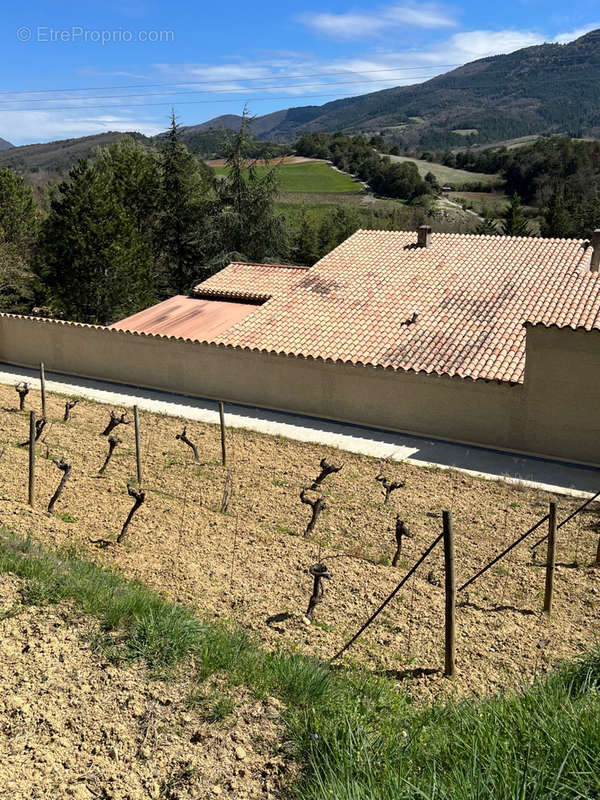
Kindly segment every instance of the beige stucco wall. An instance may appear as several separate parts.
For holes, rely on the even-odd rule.
[[[527,380],[521,387],[452,378],[411,374],[292,358],[74,324],[0,314],[0,361],[33,367],[43,360],[48,370],[272,408],[517,451],[556,456],[588,463],[600,463],[595,437],[586,424],[599,399],[600,335],[538,328],[528,330]]]

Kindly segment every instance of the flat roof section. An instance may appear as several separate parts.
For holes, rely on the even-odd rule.
[[[259,308],[261,303],[240,302],[218,299],[195,298],[184,295],[178,295],[108,326],[113,329],[150,334],[158,334],[202,341],[211,339],[229,329]]]

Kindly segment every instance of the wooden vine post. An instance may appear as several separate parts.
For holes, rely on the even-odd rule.
[[[226,466],[226,433],[224,411],[224,403],[220,400],[218,404],[219,409],[220,425],[221,442],[222,464],[224,466]]]
[[[35,491],[35,452],[36,430],[36,416],[35,411],[31,410],[30,413],[29,440],[29,484],[28,501],[30,506],[34,507]]]
[[[140,435],[139,414],[137,405],[134,405],[134,423],[135,435],[136,457],[137,479],[138,485],[142,486],[142,465],[141,458]]]
[[[444,675],[451,678],[455,676],[455,619],[456,589],[454,559],[454,548],[451,510],[443,510],[443,530],[445,577],[445,660]]]
[[[42,416],[45,420],[46,416],[46,402],[45,379],[45,373],[44,364],[42,361],[40,364],[40,378],[41,394]]]
[[[546,572],[544,602],[543,610],[548,613],[552,612],[553,590],[553,585],[555,569],[555,555],[556,543],[557,521],[557,510],[555,502],[550,502],[549,508],[548,529]]]

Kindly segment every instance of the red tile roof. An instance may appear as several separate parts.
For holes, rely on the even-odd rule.
[[[522,382],[525,362],[525,322],[600,329],[600,275],[589,271],[590,251],[583,240],[567,240],[455,234],[432,234],[429,248],[417,248],[415,232],[358,231],[310,269],[233,264],[197,287],[196,292],[246,297],[271,296],[262,306],[212,340],[220,344],[298,356],[477,379]]]
[[[225,297],[252,298],[266,299],[287,291],[297,284],[304,276],[309,267],[298,266],[261,264],[238,262],[232,262],[228,266],[197,286],[195,292],[204,296],[211,295]]]
[[[209,340],[230,328],[260,307],[260,304],[191,298],[183,295],[178,295],[109,326],[114,329],[152,334],[158,334],[198,340]]]

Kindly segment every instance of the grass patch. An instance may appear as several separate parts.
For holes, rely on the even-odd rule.
[[[323,194],[356,193],[363,191],[363,186],[349,175],[339,172],[325,162],[306,162],[305,163],[283,164],[277,168],[280,188],[281,193],[316,193]],[[262,176],[272,168],[258,165],[256,169],[258,175]],[[227,167],[222,166],[214,168],[217,175],[226,175]]]
[[[64,512],[56,515],[58,518],[67,523],[73,523],[77,522],[77,518],[68,512]]]
[[[413,162],[416,166],[422,178],[430,171],[436,178],[441,185],[464,185],[476,183],[494,185],[500,183],[500,177],[496,174],[492,174],[473,172],[450,167],[444,165],[404,156],[389,156],[393,162]]]
[[[29,538],[24,539],[5,530],[0,533],[0,571],[15,573],[24,580],[22,591],[24,603],[46,603],[69,599],[84,612],[97,617],[105,634],[111,634],[113,656],[126,660],[141,659],[152,669],[172,666],[183,657],[192,657],[197,669],[198,701],[202,703],[202,682],[217,672],[231,684],[249,687],[257,697],[277,696],[287,704],[285,716],[295,755],[305,767],[294,794],[303,800],[537,800],[583,800],[600,797],[600,773],[597,768],[600,749],[600,652],[595,652],[526,688],[482,701],[470,700],[416,709],[394,679],[376,676],[364,670],[334,669],[318,660],[281,652],[263,652],[245,633],[220,625],[208,625],[197,619],[191,609],[167,601],[145,586],[80,558],[73,549],[50,553]],[[207,712],[218,722],[230,713],[226,696],[208,697]]]

